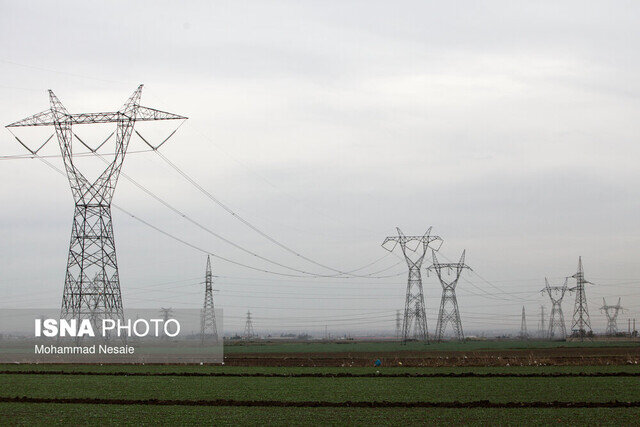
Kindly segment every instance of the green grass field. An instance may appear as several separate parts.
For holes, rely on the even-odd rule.
[[[640,423],[640,366],[631,358],[632,363],[595,366],[404,367],[399,366],[363,367],[305,367],[114,365],[0,365],[0,420],[11,425],[88,424],[194,424],[302,425],[317,424],[329,425],[504,424],[550,424],[631,425]],[[364,353],[367,360],[377,352],[418,351],[494,351],[497,356],[508,350],[589,347],[611,347],[611,353],[620,357],[639,343],[605,341],[596,342],[471,341],[464,343],[446,343],[427,345],[412,342],[404,346],[394,342],[302,343],[254,343],[225,346],[225,354],[299,353],[334,354],[338,352]],[[391,377],[395,374],[441,374],[470,372],[481,374],[573,374],[563,377]],[[372,377],[315,377],[283,376],[281,375],[318,374],[376,374]],[[415,407],[441,404],[452,406],[477,402],[483,406],[520,405],[524,407]],[[612,401],[636,403],[631,408],[609,408],[601,406]],[[566,408],[561,402],[581,402],[602,407]],[[169,373],[224,374],[228,376],[161,376]],[[579,374],[624,373],[626,375],[585,377]],[[275,377],[246,376],[252,374],[279,374]],[[414,407],[384,407],[385,402],[398,406],[410,404]],[[557,406],[548,408],[526,407],[539,404]],[[337,407],[312,407],[316,402]],[[609,363],[604,359],[596,358],[597,363]],[[379,407],[353,407],[365,404]],[[31,402],[21,402],[20,398],[29,398]]]
[[[493,373],[563,372],[576,373],[619,372],[640,373],[639,366],[508,367],[476,368],[279,368],[200,366],[116,366],[4,365],[0,370],[9,372],[0,374],[0,397],[133,399],[198,400],[229,399],[241,401],[260,400],[274,400],[291,402],[314,401],[343,402],[347,401],[442,402],[487,400],[491,402],[576,401],[587,402],[640,401],[640,379],[636,377],[486,378],[334,378],[194,377],[65,375],[51,374],[38,375],[17,373],[21,371],[108,372],[150,372],[277,373],[345,372],[358,373],[433,373],[466,372]],[[524,408],[507,409],[503,408],[322,408],[200,406],[121,404],[30,403],[0,403],[0,417],[5,423],[23,425],[64,423],[69,424],[154,424],[199,423],[292,425],[325,424],[333,425],[356,424],[417,424],[422,423],[465,424],[581,423],[607,425],[636,425],[640,416],[640,408],[552,408],[546,409]]]
[[[74,398],[203,400],[225,399],[240,400],[328,401],[333,402],[352,401],[437,402],[489,400],[493,402],[530,401],[573,401],[600,402],[613,400],[626,401],[640,401],[639,377],[551,378],[273,378],[251,377],[117,377],[45,375],[3,375],[1,393],[5,396],[16,396]]]

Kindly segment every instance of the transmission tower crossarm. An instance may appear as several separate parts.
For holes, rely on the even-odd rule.
[[[51,109],[36,114],[5,126],[9,128],[32,126],[51,126],[57,123],[63,123],[68,125],[85,124],[110,123],[115,123],[123,121],[146,121],[187,119],[187,117],[143,106],[138,106],[136,114],[132,116],[125,111],[106,112],[71,114],[64,114],[59,117],[56,116]]]

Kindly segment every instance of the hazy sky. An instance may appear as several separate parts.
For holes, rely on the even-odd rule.
[[[161,151],[216,197],[265,232],[317,262],[345,270],[359,269],[386,254],[380,243],[399,226],[406,234],[422,234],[429,226],[445,240],[441,254],[452,261],[466,248],[467,262],[474,270],[457,288],[465,331],[519,329],[522,304],[527,308],[529,329],[536,329],[540,304],[550,305],[540,293],[546,275],[556,281],[575,272],[578,256],[582,254],[587,278],[596,284],[586,288],[594,330],[603,331],[602,296],[629,308],[618,323],[625,331],[628,316],[640,317],[639,143],[640,81],[639,3],[635,2],[373,2],[212,2],[0,2],[0,122],[4,125],[48,108],[47,89],[53,89],[71,112],[118,110],[140,82],[145,84],[141,104],[190,117]],[[364,274],[386,269],[383,279],[289,278],[254,271],[213,258],[217,306],[224,308],[226,333],[242,329],[244,312],[251,308],[257,331],[333,332],[393,331],[396,309],[403,308],[407,268],[393,254],[360,271]],[[73,207],[67,180],[37,160],[0,160],[0,307],[58,307],[61,301]],[[197,307],[202,304],[205,255],[144,225],[114,208],[113,216],[124,305],[130,307]],[[197,222],[256,253],[295,268],[326,275],[331,272],[284,251],[239,222],[191,186],[154,153],[130,153],[123,172]],[[206,250],[261,269],[292,273],[239,251],[183,219],[122,178],[113,202],[156,226]],[[434,330],[441,289],[435,278],[424,277],[430,331]],[[153,141],[161,141],[179,123],[149,123],[138,128]],[[25,153],[8,131],[0,136],[0,156]],[[22,130],[18,135],[35,147],[51,130]],[[77,130],[91,142],[107,136],[111,128]],[[574,295],[568,295],[563,306],[569,329]],[[129,150],[144,150],[146,145],[134,137]],[[42,154],[60,154],[54,139]],[[101,164],[95,160],[82,163],[91,172]]]

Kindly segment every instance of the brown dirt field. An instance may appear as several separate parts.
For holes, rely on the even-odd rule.
[[[111,399],[89,398],[37,398],[22,396],[14,397],[0,397],[0,402],[7,403],[34,403],[39,404],[46,403],[69,404],[116,405],[146,405],[169,406],[228,406],[251,407],[337,407],[360,408],[633,408],[640,407],[640,402],[635,401],[629,402],[612,401],[602,402],[560,402],[556,401],[550,402],[537,401],[517,402],[492,402],[485,400],[466,402],[430,402],[426,401],[410,402],[374,401],[353,401],[339,402],[317,401],[288,401],[266,400],[228,400],[224,399],[208,400],[174,400],[152,399]]]
[[[232,366],[312,367],[371,366],[373,360],[380,359],[384,366],[426,367],[475,366],[529,366],[552,365],[565,366],[639,364],[640,360],[640,347],[597,347],[595,348],[564,348],[479,351],[420,351],[337,353],[301,353],[235,354],[224,356],[225,365]]]

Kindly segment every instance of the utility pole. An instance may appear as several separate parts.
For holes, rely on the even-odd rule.
[[[201,342],[203,345],[205,341],[205,337],[209,338],[214,342],[218,342],[218,337],[217,328],[214,305],[212,284],[213,282],[213,278],[210,259],[210,256],[207,256],[207,260],[205,278],[205,294],[203,307],[201,315]]]
[[[438,250],[443,240],[438,236],[430,236],[431,228],[430,226],[426,233],[422,236],[405,236],[399,228],[397,228],[398,235],[387,237],[382,244],[383,248],[391,252],[399,245],[405,258],[409,269],[408,280],[406,291],[404,315],[402,330],[402,342],[404,343],[411,338],[422,341],[428,342],[428,332],[421,272],[422,264],[430,244],[435,241],[439,242],[438,247],[434,250]],[[413,325],[413,334],[411,333]]]
[[[250,311],[248,311],[247,314],[244,332],[243,337],[243,339],[248,340],[254,339],[256,337],[255,336],[252,319]]]
[[[570,291],[575,291],[576,295],[573,318],[572,329],[572,336],[579,337],[582,342],[586,336],[587,338],[593,335],[590,323],[590,319],[588,311],[586,294],[584,284],[592,284],[592,283],[584,279],[584,274],[581,257],[579,257],[578,269],[576,273],[571,277],[576,279],[576,286],[570,289]]]
[[[604,312],[607,318],[607,326],[605,334],[610,336],[614,336],[618,333],[617,324],[617,318],[620,311],[624,311],[620,304],[621,299],[619,298],[617,305],[608,305],[603,297],[603,306],[599,309]]]
[[[566,278],[562,286],[550,286],[546,277],[545,280],[545,287],[540,293],[547,293],[550,298],[552,305],[552,307],[547,338],[551,340],[555,338],[558,331],[559,333],[559,339],[566,339],[566,329],[564,317],[561,304],[567,289],[567,280]]]
[[[522,309],[521,326],[520,334],[520,338],[525,340],[529,338],[526,322],[525,308],[523,305]]]
[[[123,319],[123,309],[111,213],[111,204],[117,181],[121,171],[135,123],[145,121],[187,119],[181,116],[139,105],[143,85],[140,85],[119,111],[110,112],[70,114],[53,92],[49,90],[50,109],[8,125],[7,128],[38,126],[54,126],[75,204],[75,208],[61,308],[61,318],[97,321],[101,319]],[[73,150],[74,139],[99,157],[98,151],[115,134],[115,143],[113,159],[95,181],[91,181],[78,169]],[[73,125],[116,123],[116,129],[103,143],[93,147],[78,137],[73,130]],[[35,156],[53,136],[34,151],[16,137],[18,141]]]
[[[439,263],[436,256],[435,251],[432,251],[433,263],[426,271],[435,270],[443,290],[442,292],[440,309],[436,329],[436,341],[442,341],[444,337],[444,333],[448,324],[452,325],[455,339],[463,341],[464,337],[457,300],[455,289],[463,270],[466,269],[472,269],[464,263],[466,251],[463,251],[460,259],[458,263]],[[454,275],[452,280],[446,280],[442,274],[442,270],[448,270],[449,274],[453,271]]]
[[[544,338],[546,334],[545,323],[545,308],[542,304],[540,307],[541,311],[540,316],[540,327],[538,333],[539,338]]]
[[[160,308],[160,313],[163,319],[164,325],[166,325],[167,321],[172,317],[173,313],[173,312],[172,308]],[[162,338],[164,339],[168,339],[168,335],[163,334]]]

